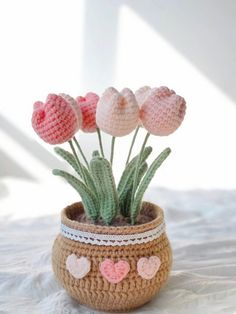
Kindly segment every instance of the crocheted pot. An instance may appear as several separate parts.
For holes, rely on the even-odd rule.
[[[114,312],[121,311],[128,311],[138,307],[150,301],[159,291],[168,278],[172,263],[172,253],[169,241],[165,232],[165,226],[163,212],[161,208],[151,203],[143,202],[142,213],[147,213],[154,212],[155,218],[151,221],[142,225],[130,226],[112,227],[89,224],[84,224],[74,220],[77,215],[83,212],[83,207],[82,203],[76,203],[67,207],[62,211],[61,218],[61,234],[58,235],[53,245],[52,262],[54,272],[59,281],[71,296],[76,299],[79,303],[98,310]]]

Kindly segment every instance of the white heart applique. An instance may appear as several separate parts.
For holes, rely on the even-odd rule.
[[[143,278],[148,280],[153,278],[156,274],[160,267],[161,263],[160,258],[156,256],[152,256],[148,258],[144,257],[140,258],[137,263],[137,270],[140,276]]]
[[[77,279],[80,279],[86,276],[89,272],[91,268],[91,263],[86,257],[82,257],[78,258],[75,254],[72,254],[68,256],[66,260],[66,269],[69,271],[71,275]]]

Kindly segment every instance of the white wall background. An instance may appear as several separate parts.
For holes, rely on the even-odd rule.
[[[37,200],[37,209],[61,206],[61,197],[66,204],[77,197],[76,193],[49,174],[51,168],[61,165],[54,155],[51,147],[41,141],[32,131],[30,121],[34,100],[44,100],[49,92],[66,92],[73,96],[82,95],[91,90],[100,94],[111,84],[120,89],[126,86],[134,90],[143,85],[159,86],[166,85],[185,97],[188,107],[185,121],[180,129],[174,134],[165,138],[151,137],[150,142],[156,154],[166,146],[172,147],[172,154],[160,170],[152,185],[175,189],[191,189],[195,188],[212,189],[236,189],[236,150],[235,146],[236,124],[236,90],[235,86],[236,56],[236,2],[232,0],[209,0],[203,1],[185,0],[129,0],[125,1],[109,0],[39,0],[9,0],[0,2],[0,196],[1,210],[6,211],[20,203],[29,209],[32,205],[32,198]],[[117,140],[115,164],[117,177],[126,156],[131,136]],[[81,145],[86,148],[88,156],[96,144],[96,136],[79,135]],[[109,152],[109,137],[105,135],[104,139],[107,153]],[[145,133],[139,133],[139,145]]]

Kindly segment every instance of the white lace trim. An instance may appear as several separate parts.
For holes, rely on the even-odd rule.
[[[94,245],[107,246],[117,246],[137,244],[146,243],[158,238],[165,232],[165,223],[163,222],[162,224],[155,228],[151,230],[141,233],[136,234],[116,235],[91,233],[70,228],[63,224],[61,224],[61,234],[65,237],[75,241]]]

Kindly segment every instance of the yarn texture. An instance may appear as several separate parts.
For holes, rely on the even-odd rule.
[[[130,270],[130,267],[128,262],[122,260],[115,263],[113,261],[109,259],[105,259],[100,265],[100,271],[104,278],[105,278],[111,283],[118,283],[122,281],[127,275]]]
[[[161,265],[161,262],[159,257],[157,256],[152,256],[149,258],[143,257],[138,260],[137,266],[137,270],[140,276],[145,279],[149,280],[151,279],[155,276]]]
[[[86,276],[89,271],[90,271],[91,265],[90,261],[85,257],[81,257],[79,258],[74,254],[72,254],[68,256],[66,260],[66,268],[69,272],[74,278],[80,279]]]
[[[172,90],[166,87],[162,87],[150,89],[148,87],[144,87],[136,92],[136,96],[141,103],[140,119],[141,119],[143,125],[149,133],[154,134],[152,135],[166,136],[174,132],[181,124],[184,118],[186,109],[186,103],[183,97],[179,96]]]
[[[96,119],[98,127],[105,132],[115,137],[124,136],[132,132],[136,127],[138,123],[139,119],[139,108],[137,102],[133,93],[130,89],[126,88],[119,93],[115,88],[111,87],[104,92],[99,101],[97,106]]]
[[[49,94],[47,98],[45,103],[37,101],[34,105],[34,109],[31,120],[33,128],[38,135],[46,142],[50,144],[60,144],[70,140],[78,129],[80,123],[77,112],[66,99],[59,95]]]
[[[96,119],[96,110],[99,97],[97,94],[90,92],[88,93],[87,93],[85,97],[79,96],[76,98],[77,106],[80,109],[82,113],[82,118],[83,120],[81,128],[83,132],[90,133],[95,132],[97,128]]]
[[[53,269],[56,276],[60,282],[72,297],[76,299],[80,303],[101,311],[108,311],[112,312],[127,311],[134,309],[148,302],[157,294],[168,278],[172,263],[172,253],[169,241],[164,231],[159,237],[145,243],[117,246],[101,246],[72,240],[62,235],[58,235],[53,245],[52,260]],[[85,232],[103,235],[138,235],[155,229],[164,223],[164,218],[162,209],[155,205],[147,202],[143,202],[142,211],[148,213],[152,208],[157,216],[151,221],[142,225],[118,227],[79,223],[73,219],[77,215],[84,212],[82,203],[76,203],[67,207],[62,211],[61,218],[62,224],[72,229]],[[70,254],[74,254],[78,257],[82,256],[88,259],[91,263],[91,269],[84,278],[76,279],[66,268],[66,259]],[[140,275],[137,270],[138,261],[142,258],[149,258],[153,256],[157,256],[160,260],[161,264],[158,270],[152,278],[147,280]],[[123,261],[128,263],[129,267],[125,264],[120,267],[119,261]]]
[[[77,114],[78,122],[77,130],[81,128],[82,126],[83,119],[81,110],[80,109],[77,104],[76,100],[72,97],[70,95],[63,93],[61,93],[58,95],[62,97],[73,107]]]

